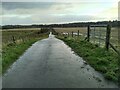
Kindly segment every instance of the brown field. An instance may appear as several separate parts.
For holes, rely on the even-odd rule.
[[[27,39],[34,37],[36,37],[34,36],[38,34],[37,33],[41,30],[39,29],[35,29],[37,28],[33,29],[17,29],[3,30],[2,33],[2,45],[4,46],[5,45],[13,42],[13,35],[15,39],[15,40],[19,42],[20,41],[22,40],[20,39],[25,39],[29,38]],[[0,32],[1,32],[1,31],[0,30]]]
[[[56,32],[62,33],[63,32],[68,33],[69,31],[69,33],[73,31],[74,32],[78,32],[79,29],[80,33],[86,33],[87,31],[87,27],[83,27],[77,28],[79,27],[75,28],[54,28]]]

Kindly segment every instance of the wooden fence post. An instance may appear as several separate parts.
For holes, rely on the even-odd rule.
[[[72,32],[72,38],[73,36],[73,30]]]
[[[90,25],[88,25],[87,32],[87,40],[89,43],[90,39]]]
[[[79,36],[79,29],[78,31],[78,38]]]
[[[106,41],[105,46],[107,50],[109,50],[110,40],[111,27],[110,23],[108,26],[107,24],[106,36]]]

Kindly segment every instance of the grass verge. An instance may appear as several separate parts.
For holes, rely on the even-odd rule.
[[[5,72],[13,62],[14,62],[18,59],[20,55],[22,55],[25,51],[27,49],[34,43],[37,41],[48,37],[48,35],[43,35],[38,38],[31,38],[28,40],[24,42],[22,42],[18,44],[16,44],[12,43],[4,47],[3,46],[2,53],[2,73],[6,73]]]
[[[98,45],[95,45],[89,42],[78,39],[72,38],[56,37],[62,40],[74,50],[79,56],[83,57],[83,59],[87,61],[96,71],[100,71],[104,75],[106,79],[111,80],[115,82],[118,82],[119,71],[118,60],[118,55],[111,50],[108,51],[104,48],[98,47]]]

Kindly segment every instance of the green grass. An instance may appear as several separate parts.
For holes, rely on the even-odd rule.
[[[21,55],[25,52],[25,50],[29,48],[32,44],[41,39],[49,37],[47,36],[49,35],[45,34],[43,35],[42,35],[36,38],[37,37],[30,37],[28,41],[27,39],[26,41],[14,44],[15,43],[7,44],[4,48],[3,46],[2,53],[2,73],[6,73],[5,72],[13,62],[15,62],[19,57]]]
[[[89,42],[78,39],[72,38],[57,37],[62,40],[67,44],[80,56],[84,58],[84,60],[86,60],[95,70],[100,71],[104,75],[106,79],[111,80],[117,82],[118,80],[119,73],[118,60],[118,55],[112,51],[110,51],[112,50],[108,51],[104,48],[98,47],[98,45],[95,45]]]

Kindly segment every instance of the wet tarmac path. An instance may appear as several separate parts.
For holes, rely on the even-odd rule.
[[[55,36],[50,34],[49,37],[49,38],[41,40],[33,44],[11,67],[4,75],[3,78],[3,88],[116,88],[117,86],[112,82],[105,80],[101,73],[96,72],[92,67],[91,67],[80,57],[75,54],[74,53],[71,49],[71,48],[67,46],[64,42],[54,37]]]

